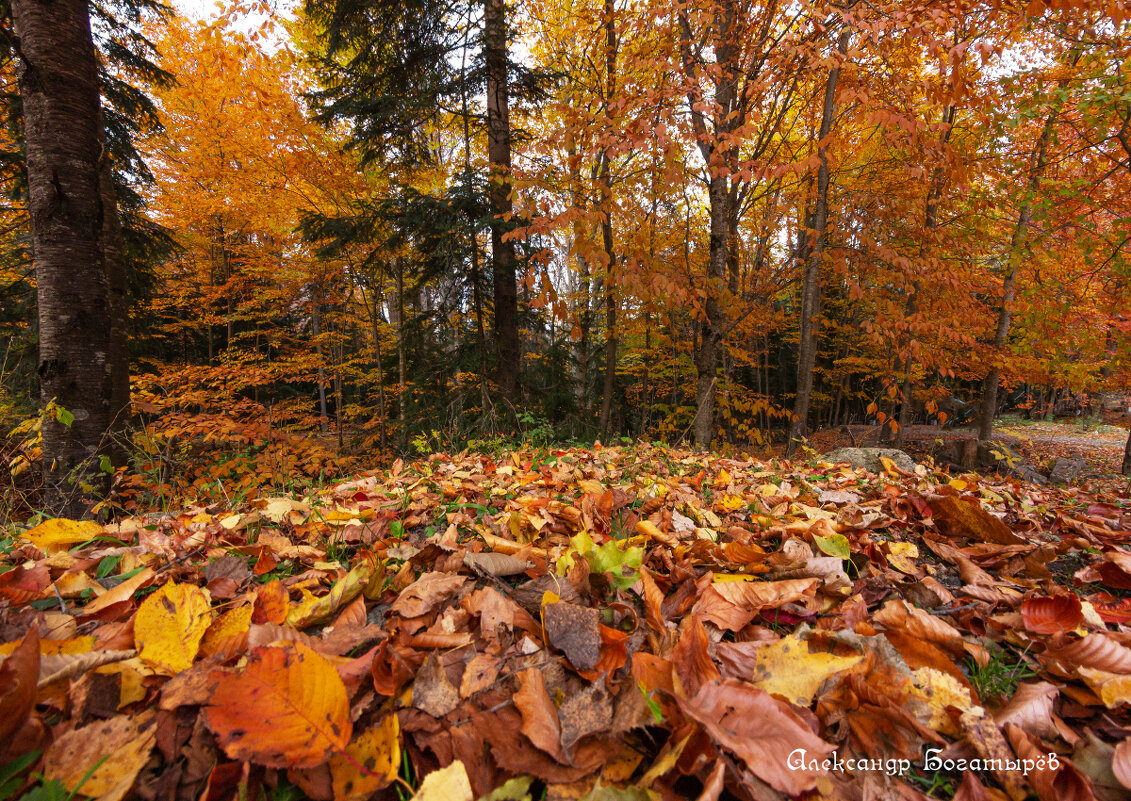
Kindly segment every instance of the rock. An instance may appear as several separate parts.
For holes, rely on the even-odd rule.
[[[879,473],[883,471],[883,463],[879,460],[881,456],[891,460],[898,469],[907,472],[914,472],[916,464],[907,453],[900,450],[889,448],[857,448],[847,447],[837,449],[820,457],[825,461],[833,463],[846,462],[855,468],[864,468],[870,472]]]
[[[1041,485],[1048,485],[1049,479],[1037,470],[1034,466],[1027,463],[1020,463],[1013,466],[1008,469],[1008,475],[1019,479],[1026,482]]]
[[[1056,458],[1049,477],[1050,481],[1055,484],[1064,484],[1076,481],[1086,468],[1086,461],[1081,457]]]

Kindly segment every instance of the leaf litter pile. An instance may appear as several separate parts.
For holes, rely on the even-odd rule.
[[[242,508],[199,508],[110,524],[50,520],[9,539],[0,570],[0,798],[287,799],[703,799],[1118,799],[1131,789],[1131,552],[1131,507],[1125,482],[1056,489],[969,474],[957,478],[922,465],[906,473],[887,460],[880,476],[842,464],[743,460],[644,446],[444,456],[371,474],[306,499],[259,499]]]

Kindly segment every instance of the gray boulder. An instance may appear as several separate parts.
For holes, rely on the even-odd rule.
[[[1054,463],[1049,477],[1051,482],[1055,484],[1064,484],[1071,483],[1077,480],[1087,467],[1086,462],[1081,456],[1058,458]]]
[[[900,450],[891,448],[862,448],[846,447],[835,450],[821,456],[822,460],[833,463],[846,462],[855,468],[863,468],[871,472],[878,473],[883,471],[883,463],[879,460],[881,456],[891,460],[898,469],[907,472],[915,471],[916,464],[908,454]]]
[[[1008,469],[1008,475],[1016,478],[1022,481],[1039,485],[1047,485],[1050,481],[1032,465],[1027,463],[1018,463]]]

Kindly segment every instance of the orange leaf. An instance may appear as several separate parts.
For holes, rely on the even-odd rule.
[[[32,628],[24,637],[16,648],[0,665],[0,742],[7,742],[10,736],[20,728],[31,713],[35,703],[36,689],[40,663],[38,628]]]
[[[346,690],[333,664],[301,643],[288,642],[255,649],[244,672],[226,675],[221,679],[205,713],[206,721],[229,757],[252,761],[270,767],[308,768],[323,764],[332,753],[342,751],[349,741],[352,729]]]
[[[1066,633],[1072,631],[1082,623],[1084,618],[1080,600],[1074,595],[1055,595],[1050,597],[1042,596],[1029,597],[1022,604],[1021,615],[1026,628],[1031,632],[1039,634],[1051,634]]]
[[[542,671],[537,668],[529,668],[518,675],[520,688],[514,693],[514,704],[522,716],[522,732],[533,744],[559,761],[564,761],[561,743],[561,731],[557,711],[547,691]]]
[[[224,613],[211,624],[203,637],[200,648],[200,656],[219,656],[226,658],[241,652],[247,647],[249,630],[254,609],[252,605],[244,605]]]
[[[276,579],[260,588],[256,598],[252,622],[261,624],[268,623],[282,624],[289,613],[289,599],[288,594],[281,581]]]

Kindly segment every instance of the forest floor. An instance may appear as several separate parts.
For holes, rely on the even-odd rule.
[[[1028,420],[1014,415],[995,422],[994,440],[1002,442],[1028,462],[1045,471],[1054,459],[1080,457],[1087,461],[1087,474],[1099,476],[1119,473],[1131,419],[1110,414],[1107,423],[1090,419]],[[810,436],[810,445],[820,452],[827,452],[839,447],[854,445],[873,447],[890,445],[881,442],[882,428],[878,426],[853,425],[846,428],[824,429]],[[975,439],[974,429],[921,425],[908,426],[904,447],[912,455],[922,457],[934,451],[938,443]]]
[[[101,524],[56,520],[6,534],[0,552],[0,798],[65,799],[71,791],[101,799],[416,799],[420,801],[770,799],[1121,799],[1131,787],[1131,501],[1127,478],[1088,476],[1079,485],[1051,487],[921,465],[909,473],[887,464],[880,474],[822,461],[725,457],[643,444],[589,449],[523,448],[498,454],[435,454],[301,497],[262,498],[234,508],[219,505]],[[1116,438],[1026,425],[1033,448],[1109,453]]]

